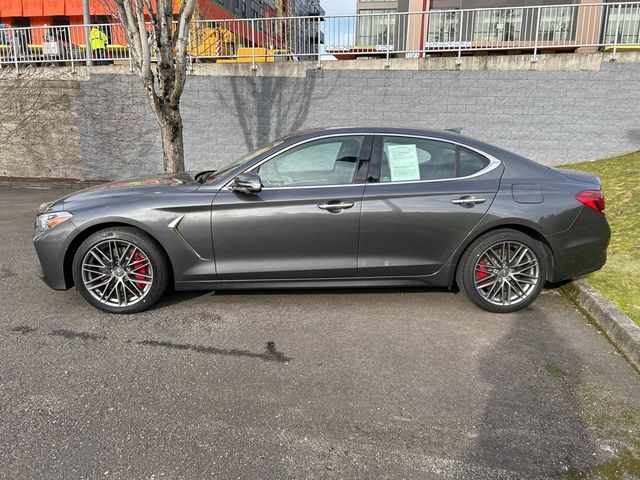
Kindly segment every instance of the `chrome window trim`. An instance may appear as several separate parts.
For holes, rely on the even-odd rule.
[[[232,178],[225,184],[223,188],[232,191],[231,184],[238,175],[248,172],[277,156],[287,151],[292,148],[317,140],[334,137],[349,136],[388,136],[408,138],[414,138],[441,142],[451,144],[465,148],[481,155],[489,160],[489,164],[478,172],[464,177],[449,177],[437,179],[418,180],[391,182],[375,182],[324,185],[300,186],[263,187],[262,190],[304,189],[315,188],[325,188],[369,186],[378,185],[393,185],[404,184],[427,183],[468,179],[483,175],[495,169],[503,163],[499,159],[483,151],[454,140],[446,139],[430,136],[412,134],[373,132],[365,132],[363,133],[340,133],[325,135],[303,140],[287,147],[269,156],[239,173]]]

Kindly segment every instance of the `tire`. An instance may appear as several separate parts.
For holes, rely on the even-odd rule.
[[[90,304],[99,309],[111,313],[135,313],[148,309],[159,300],[166,290],[171,277],[169,262],[161,248],[150,236],[138,229],[130,227],[110,227],[94,233],[84,240],[75,253],[72,266],[73,279],[79,292]]]
[[[479,307],[487,311],[497,313],[510,313],[526,308],[535,300],[544,286],[547,276],[548,264],[544,245],[539,241],[519,231],[508,229],[503,229],[490,232],[478,238],[466,249],[459,262],[456,274],[456,281],[459,288],[464,291],[468,298]]]

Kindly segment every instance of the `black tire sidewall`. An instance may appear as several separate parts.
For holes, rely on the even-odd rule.
[[[547,256],[543,244],[530,236],[516,230],[502,229],[485,234],[473,242],[467,249],[460,260],[456,278],[457,283],[471,301],[482,309],[495,313],[511,313],[526,308],[536,299],[543,288],[547,277]],[[539,267],[539,276],[538,281],[533,291],[528,298],[518,304],[507,306],[495,305],[485,300],[476,290],[474,280],[474,271],[475,265],[482,253],[491,246],[504,241],[510,241],[522,243],[530,249],[537,258]]]
[[[75,253],[72,266],[72,273],[75,285],[77,289],[86,301],[98,309],[112,313],[136,313],[147,309],[158,301],[166,289],[168,282],[167,262],[163,252],[153,239],[145,233],[132,227],[114,227],[101,230],[92,234],[84,240]],[[154,278],[149,292],[141,301],[133,305],[124,307],[117,307],[104,304],[94,298],[84,285],[81,268],[84,257],[93,246],[106,240],[123,240],[131,243],[140,248],[149,259],[151,264]]]

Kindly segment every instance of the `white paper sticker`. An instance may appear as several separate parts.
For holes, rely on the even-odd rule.
[[[388,144],[387,147],[389,168],[391,177],[391,181],[409,181],[420,180],[420,171],[418,161],[417,149],[415,144]]]

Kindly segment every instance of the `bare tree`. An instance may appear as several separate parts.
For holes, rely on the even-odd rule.
[[[118,16],[126,35],[133,62],[134,69],[140,78],[160,127],[164,159],[164,170],[170,172],[184,171],[183,123],[180,111],[180,99],[185,87],[187,65],[186,56],[188,32],[196,6],[196,0],[179,0],[180,6],[179,13],[174,17],[173,0],[114,0]],[[147,21],[152,27],[147,31]],[[157,61],[151,62],[154,55]]]

